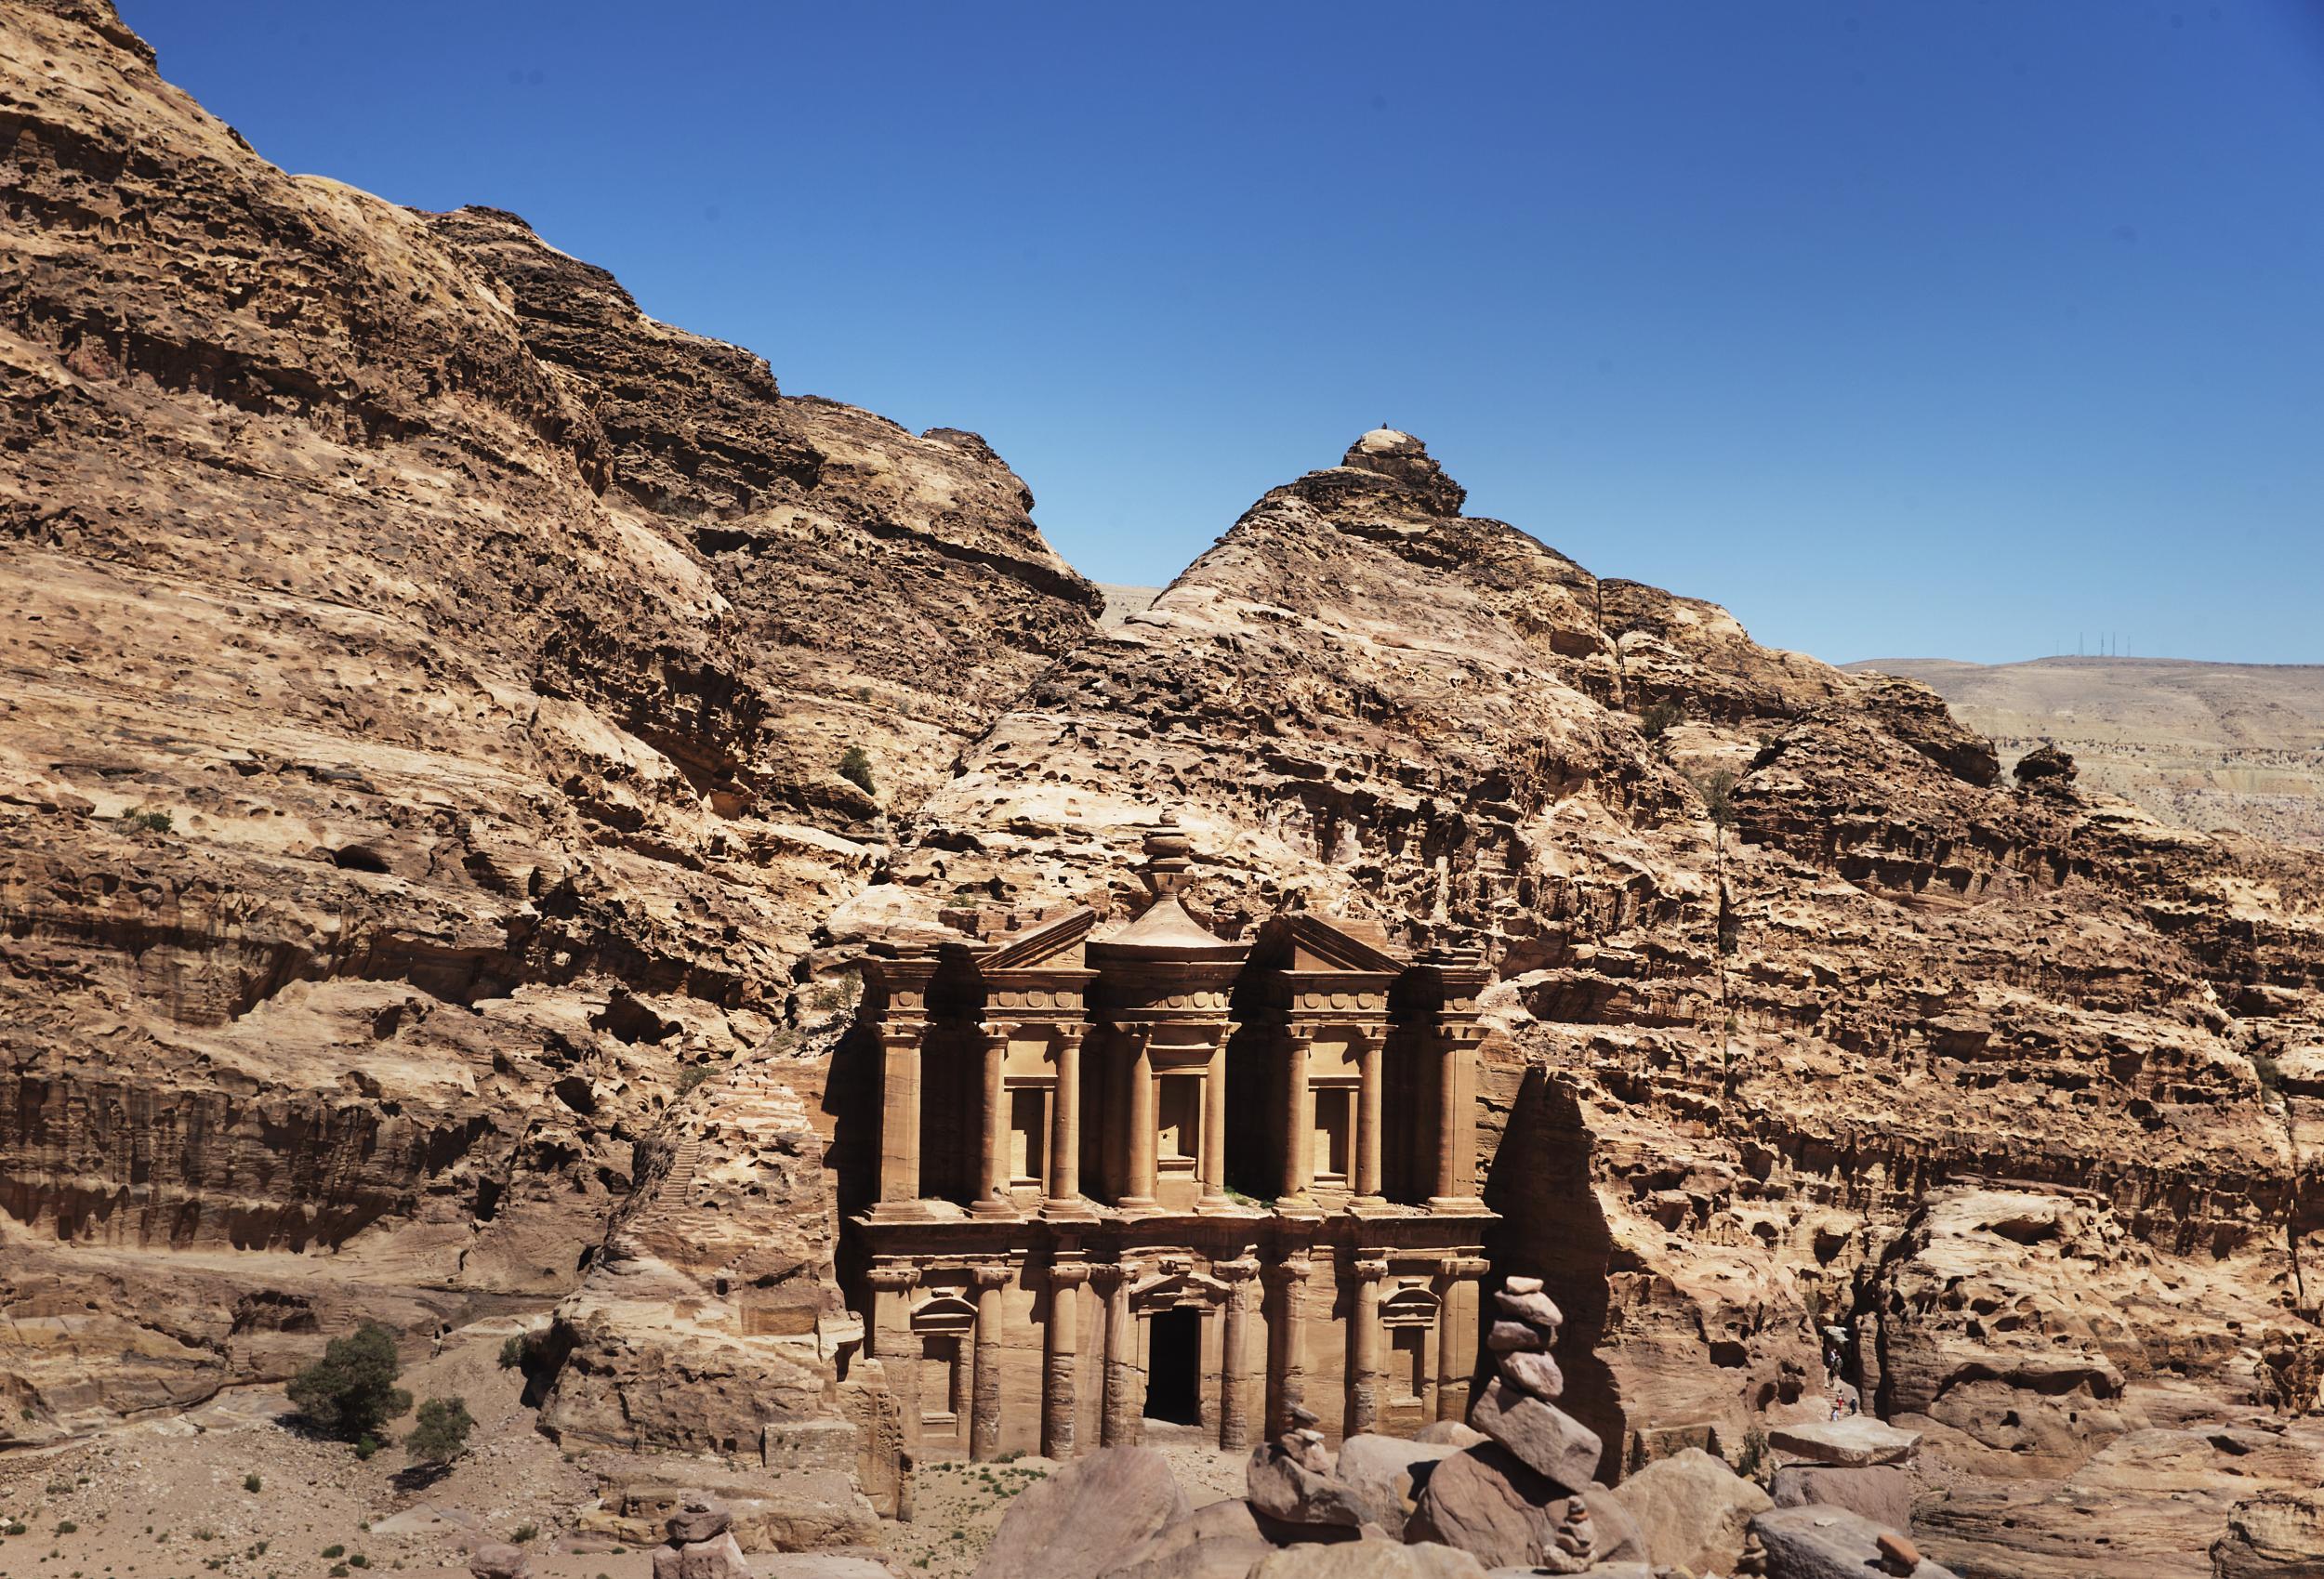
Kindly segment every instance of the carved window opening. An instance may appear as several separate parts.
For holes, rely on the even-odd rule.
[[[920,1374],[921,1419],[924,1426],[951,1427],[969,1411],[969,1369],[964,1361],[965,1343],[957,1336],[930,1335],[922,1338]]]
[[[1049,1091],[1039,1086],[1013,1089],[1010,1094],[1007,1166],[1012,1185],[1040,1187],[1046,1177]]]
[[[1391,1329],[1393,1351],[1391,1379],[1396,1402],[1415,1402],[1422,1400],[1427,1383],[1426,1368],[1428,1331],[1420,1326]]]
[[[1314,1091],[1314,1156],[1313,1174],[1318,1182],[1344,1183],[1351,1173],[1353,1134],[1353,1090],[1344,1087],[1323,1087]]]
[[[1159,1128],[1158,1161],[1166,1165],[1177,1163],[1182,1170],[1191,1170],[1200,1156],[1202,1103],[1202,1077],[1192,1075],[1169,1075],[1160,1077],[1157,1108]]]

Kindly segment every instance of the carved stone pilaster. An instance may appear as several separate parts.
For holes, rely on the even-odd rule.
[[[1013,1277],[1013,1270],[1006,1264],[986,1264],[970,1269],[976,1296],[970,1449],[971,1460],[984,1461],[997,1456],[1000,1427],[1001,1371],[999,1343],[1003,1314],[1003,1291]]]
[[[1245,1351],[1249,1311],[1260,1266],[1256,1258],[1245,1257],[1215,1264],[1211,1271],[1228,1286],[1221,1332],[1220,1416],[1220,1446],[1227,1452],[1243,1451],[1249,1443],[1248,1365]]]
[[[1129,1306],[1129,1292],[1142,1268],[1135,1262],[1092,1268],[1092,1277],[1107,1302],[1103,1390],[1101,1419],[1101,1441],[1104,1446],[1135,1445],[1140,1439],[1142,1412],[1142,1391],[1137,1362],[1136,1334]]]
[[[1306,1283],[1314,1266],[1307,1253],[1300,1250],[1266,1269],[1265,1277],[1273,1284],[1277,1314],[1269,1326],[1268,1388],[1266,1430],[1269,1439],[1279,1438],[1291,1428],[1291,1410],[1305,1406],[1304,1337],[1302,1321]]]
[[[1064,1262],[1052,1265],[1048,1272],[1050,1296],[1049,1322],[1045,1330],[1044,1373],[1043,1454],[1059,1462],[1074,1456],[1076,1432],[1079,1289],[1090,1280],[1091,1268],[1081,1262]]]
[[[1380,1381],[1380,1283],[1390,1270],[1385,1259],[1359,1258],[1351,1265],[1355,1296],[1351,1336],[1351,1357],[1346,1432],[1351,1435],[1373,1431],[1378,1424]]]

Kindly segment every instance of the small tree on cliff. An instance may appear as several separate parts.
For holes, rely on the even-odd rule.
[[[867,795],[876,794],[870,760],[867,755],[860,745],[850,745],[844,753],[838,769],[840,775],[855,784]]]
[[[350,1441],[369,1436],[387,1421],[411,1409],[411,1394],[394,1386],[399,1370],[392,1333],[377,1322],[366,1322],[354,1334],[330,1341],[322,1359],[295,1376],[285,1388],[290,1401],[321,1431]]]

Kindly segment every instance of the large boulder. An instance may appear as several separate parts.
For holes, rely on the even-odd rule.
[[[1758,1515],[1750,1523],[1765,1551],[1767,1579],[1868,1579],[1872,1575],[1900,1572],[1884,1562],[1881,1538],[1896,1533],[1842,1508],[1815,1506],[1794,1508],[1780,1508]],[[1951,1571],[1925,1559],[1901,1573],[1904,1579],[1958,1579]]]
[[[1142,1446],[1116,1446],[1078,1457],[1019,1494],[1003,1519],[976,1572],[978,1579],[1087,1579],[1121,1564],[1159,1532],[1190,1514],[1190,1507],[1161,1452]]]
[[[1279,1442],[1267,1442],[1253,1450],[1246,1470],[1247,1495],[1261,1515],[1290,1525],[1357,1528],[1367,1520],[1361,1501],[1334,1471],[1316,1467],[1329,1461],[1319,1457],[1314,1465],[1307,1464]]]
[[[1452,1454],[1435,1463],[1419,1490],[1415,1509],[1405,1528],[1407,1540],[1439,1543],[1464,1550],[1490,1566],[1525,1566],[1558,1561],[1556,1534],[1569,1514],[1572,1496],[1494,1442]],[[1629,1510],[1605,1489],[1592,1486],[1579,1494],[1594,1537],[1593,1558],[1598,1563],[1646,1559],[1648,1547]]]
[[[529,1579],[533,1571],[530,1556],[522,1547],[506,1543],[489,1543],[477,1547],[469,1556],[469,1568],[475,1579]]]
[[[1610,1493],[1636,1520],[1650,1560],[1657,1565],[1685,1568],[1697,1572],[1729,1572],[1743,1551],[1751,1518],[1776,1506],[1765,1490],[1736,1474],[1722,1458],[1697,1448],[1689,1448],[1656,1461],[1631,1477]]]
[[[1476,1558],[1466,1552],[1433,1544],[1403,1545],[1392,1541],[1367,1540],[1325,1545],[1301,1545],[1276,1550],[1250,1570],[1248,1579],[1485,1579],[1485,1569]]]
[[[1845,1508],[1876,1523],[1900,1531],[1908,1528],[1918,1481],[1912,1471],[1897,1466],[1869,1466],[1854,1468],[1796,1464],[1776,1469],[1769,1488],[1775,1506],[1782,1507],[1825,1505]]]
[[[1773,1427],[1767,1436],[1773,1449],[1806,1463],[1848,1467],[1902,1463],[1911,1456],[1920,1441],[1920,1433],[1899,1429],[1865,1415],[1834,1421],[1796,1423]]]
[[[1362,1516],[1359,1521],[1376,1524],[1393,1535],[1401,1536],[1417,1502],[1418,1493],[1437,1463],[1461,1450],[1451,1442],[1428,1443],[1412,1440],[1367,1433],[1346,1438],[1338,1454],[1335,1475],[1353,1499]]]
[[[1105,1572],[1100,1579],[1243,1579],[1252,1566],[1276,1547],[1248,1502],[1241,1498],[1226,1498],[1206,1505],[1160,1530],[1119,1565]]]
[[[1471,1424],[1567,1493],[1580,1493],[1593,1483],[1603,1451],[1601,1438],[1553,1404],[1520,1392],[1496,1376],[1471,1408]]]
[[[2210,1551],[2214,1579],[2324,1579],[2324,1491],[2275,1491],[2238,1504],[2229,1515],[2226,1533]]]

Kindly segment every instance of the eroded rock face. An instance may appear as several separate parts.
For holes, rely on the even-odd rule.
[[[2143,1388],[2187,1409],[2303,1408],[2315,1401],[2315,1330],[2298,1258],[2314,1236],[2313,1085],[2324,864],[2308,854],[2167,830],[2117,801],[2003,783],[1990,744],[1959,727],[1926,688],[1759,648],[1723,610],[1591,573],[1512,526],[1464,515],[1402,435],[1369,435],[1335,467],[1270,492],[1151,606],[1077,649],[998,722],[921,810],[891,876],[834,912],[835,955],[890,932],[992,926],[1002,908],[1079,901],[1122,915],[1141,828],[1172,812],[1198,855],[1187,902],[1221,933],[1301,904],[1380,920],[1402,946],[1482,945],[1496,963],[1480,1168],[1501,1225],[1496,1270],[1540,1277],[1567,1319],[1556,1349],[1561,1407],[1602,1440],[1597,1479],[1690,1444],[1734,1455],[1765,1424],[1825,1418],[1835,1384],[1856,1385],[1875,1412],[1945,1391],[2005,1432],[2000,1388],[2027,1391],[2067,1429],[2053,1464],[2064,1468],[2133,1422],[2109,1412]],[[1959,1309],[1915,1268],[1923,1227],[1964,1191],[2008,1198],[1989,1234],[1941,1238],[2027,1311]],[[2011,1225],[2064,1212],[2087,1224],[2048,1270]],[[2062,1313],[2076,1301],[2122,1311],[2101,1343],[2084,1344]],[[2044,1389],[2095,1353],[2091,1411]],[[2028,1286],[2054,1277],[2055,1321]]]
[[[833,1271],[852,1131],[850,952],[884,934],[958,932],[1002,908],[1084,901],[1120,915],[1143,827],[1175,813],[1201,862],[1187,899],[1221,932],[1301,904],[1380,922],[1401,946],[1482,945],[1495,967],[1481,1150],[1498,1273],[1538,1276],[1566,1318],[1550,1371],[1513,1366],[1600,1439],[1598,1479],[1687,1444],[1734,1454],[1768,1419],[1819,1418],[1839,1378],[1970,1474],[2093,1487],[2161,1436],[2186,1463],[2316,1400],[2317,1148],[2324,1117],[2324,856],[2166,828],[2059,775],[2021,789],[1925,688],[1760,647],[1717,606],[1593,574],[1518,529],[1481,517],[1419,439],[1385,429],[1261,500],[1152,607],[1101,633],[1094,594],[1039,539],[1024,486],[977,438],[784,395],[755,357],[645,320],[614,282],[488,209],[429,217],[271,166],[174,88],[100,0],[0,8],[9,200],[0,283],[0,1433],[37,1440],[286,1370],[331,1332],[382,1312],[416,1341],[476,1294],[563,1301],[542,1372],[547,1423],[585,1445],[802,1454],[853,1328]],[[1989,1484],[1954,1496],[1941,1538],[2012,1551],[2054,1533]],[[2177,1505],[2167,1538],[2198,1551],[2224,1532],[2235,1498]],[[837,770],[851,745],[870,760],[872,793]]]
[[[971,433],[907,431],[851,407],[784,396],[757,357],[646,320],[614,283],[494,211],[419,215],[322,178],[286,177],[156,74],[152,56],[99,0],[0,7],[0,86],[9,200],[0,222],[0,1441],[42,1439],[283,1370],[363,1313],[431,1328],[425,1289],[553,1298],[589,1282],[565,1339],[597,1377],[621,1375],[630,1445],[710,1447],[740,1435],[681,1362],[819,1412],[840,1310],[812,1029],[820,1013],[793,968],[820,917],[876,869],[893,813],[927,793],[961,745],[1089,626],[1097,598],[1040,540],[1024,485]],[[838,773],[849,745],[869,756],[876,795]],[[573,1428],[603,1438],[607,1413],[575,1397]]]

